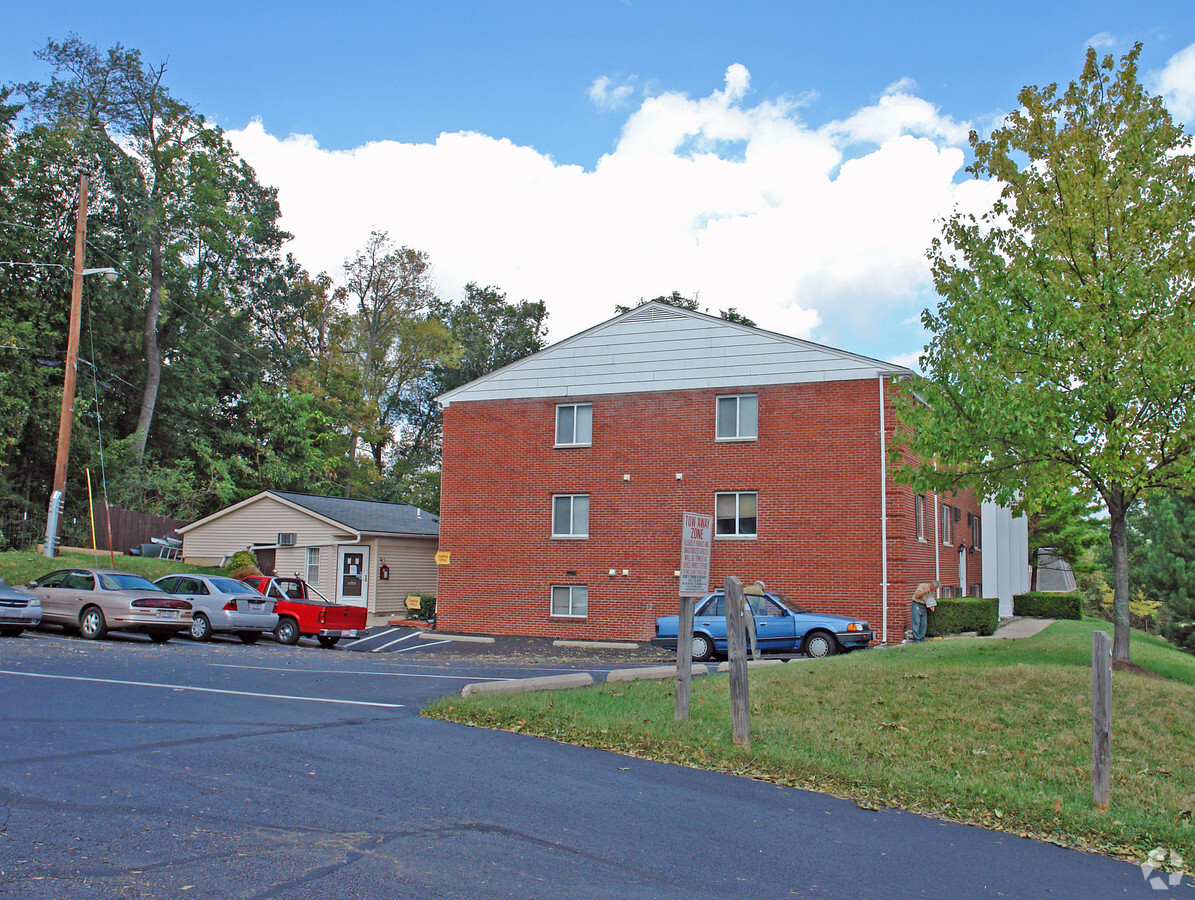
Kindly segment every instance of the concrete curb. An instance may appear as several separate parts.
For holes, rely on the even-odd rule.
[[[660,666],[654,667],[624,669],[614,670],[609,673],[606,679],[608,683],[628,682],[638,680],[659,680],[675,678],[677,673],[676,666]],[[705,665],[693,664],[691,672],[695,676],[708,674],[708,669]]]
[[[747,660],[747,668],[749,669],[778,666],[785,664],[786,660],[772,659],[765,659],[761,660]],[[717,671],[721,673],[729,672],[730,666],[729,661],[718,664]]]
[[[474,643],[494,644],[495,640],[493,637],[469,635],[460,635],[437,632],[425,632],[418,635],[419,639],[430,640],[443,640]]]
[[[462,697],[468,697],[477,694],[513,694],[548,690],[569,689],[594,685],[594,679],[587,673],[576,673],[567,675],[545,676],[532,678],[467,684],[461,690]]]
[[[603,649],[623,649],[636,650],[640,649],[640,645],[636,643],[626,642],[609,642],[578,640],[553,640],[552,645],[559,647],[588,648]]]

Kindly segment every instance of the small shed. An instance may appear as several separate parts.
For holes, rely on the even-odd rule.
[[[263,571],[304,578],[332,601],[364,606],[372,618],[405,612],[404,599],[408,594],[435,593],[437,581],[436,553],[438,549],[439,517],[411,505],[267,490],[177,529],[183,539],[184,561],[199,566],[223,566],[236,551],[253,550]]]

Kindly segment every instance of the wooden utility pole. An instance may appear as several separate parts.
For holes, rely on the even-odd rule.
[[[72,279],[70,315],[62,401],[54,478],[48,513],[44,556],[51,557],[56,555],[59,520],[63,507],[72,426],[80,329],[89,175],[81,170],[79,174],[77,217]]]
[[[1112,640],[1105,631],[1093,631],[1092,655],[1092,782],[1094,807],[1099,812],[1106,813],[1110,807],[1112,674]]]
[[[742,583],[735,575],[725,578],[725,614],[727,634],[730,695],[733,743],[747,750],[750,746],[750,724],[748,678],[744,613],[744,592]]]

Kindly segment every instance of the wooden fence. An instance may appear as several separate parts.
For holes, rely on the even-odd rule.
[[[109,507],[106,514],[103,503],[94,506],[96,545],[98,549],[125,552],[131,548],[139,548],[141,544],[150,542],[152,538],[180,537],[174,529],[185,524],[187,520],[177,520],[161,515],[143,513],[117,507]],[[111,541],[109,537],[108,525],[109,517],[111,522]]]

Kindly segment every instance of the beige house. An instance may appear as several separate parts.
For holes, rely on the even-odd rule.
[[[435,593],[437,584],[436,554],[438,547],[439,517],[410,505],[272,491],[266,491],[177,529],[182,536],[184,561],[199,566],[223,566],[235,552],[248,549],[255,553],[263,572],[304,578],[332,601],[365,606],[372,619],[405,612],[404,600],[408,594]]]

